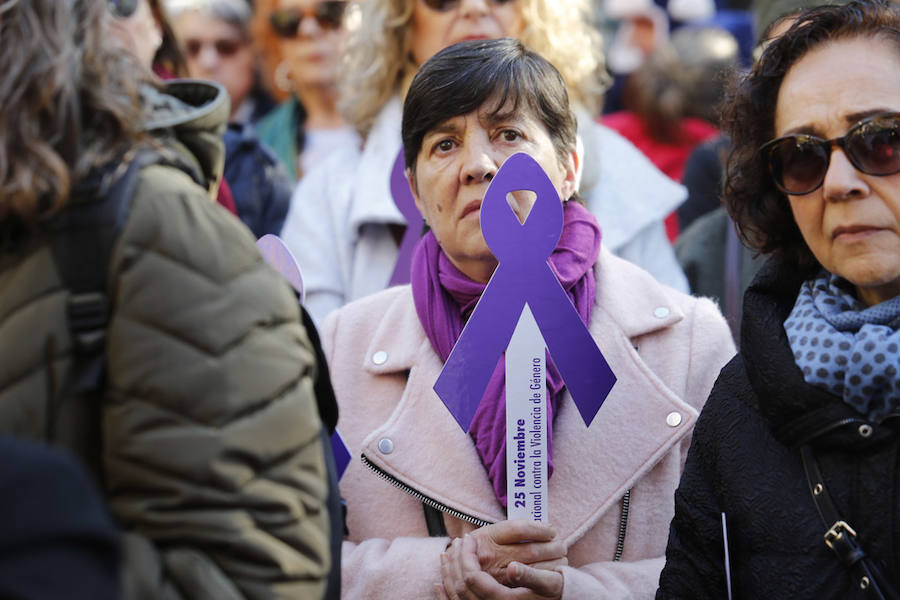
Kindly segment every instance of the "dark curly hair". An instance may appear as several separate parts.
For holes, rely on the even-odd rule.
[[[0,0],[0,127],[0,221],[13,216],[30,225],[59,209],[67,199],[72,185],[91,170],[120,156],[141,138],[138,93],[140,82],[135,74],[142,71],[133,58],[105,43],[106,0]]]
[[[727,161],[723,201],[745,244],[762,253],[774,253],[800,268],[810,268],[818,263],[804,241],[794,219],[786,196],[777,189],[759,153],[759,147],[774,137],[775,108],[779,89],[788,70],[811,50],[830,41],[859,37],[876,38],[895,43],[900,53],[900,12],[886,0],[857,0],[841,6],[821,6],[800,12],[791,28],[779,38],[771,42],[749,73],[733,81],[728,93],[722,117],[722,128],[732,141],[733,147]]]

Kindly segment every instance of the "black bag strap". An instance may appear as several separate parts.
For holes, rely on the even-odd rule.
[[[810,445],[802,445],[800,451],[809,489],[820,516],[826,528],[824,539],[825,543],[850,572],[853,579],[867,596],[881,600],[900,600],[900,596],[864,550],[855,530],[841,518],[829,494]]]
[[[92,199],[73,203],[51,220],[47,229],[55,262],[63,283],[70,293],[67,305],[67,319],[74,346],[75,363],[74,376],[66,392],[70,394],[81,394],[102,389],[104,382],[104,373],[106,332],[111,306],[106,290],[110,256],[115,243],[129,213],[138,175],[142,168],[161,159],[158,154],[149,150],[140,150],[130,161],[107,173],[100,180],[84,184],[73,192],[78,195],[92,194]]]
[[[68,327],[73,346],[71,374],[62,390],[53,398],[46,434],[49,441],[56,441],[56,426],[57,413],[63,406],[78,405],[87,417],[87,423],[101,423],[102,391],[105,386],[106,332],[112,305],[107,295],[107,278],[112,250],[129,212],[139,172],[144,166],[160,160],[159,155],[149,150],[139,150],[132,159],[111,165],[79,181],[72,190],[70,203],[44,226],[56,266],[63,284],[69,291],[66,309]],[[102,451],[102,438],[97,431],[86,431],[77,442],[80,454],[99,484],[103,486]]]

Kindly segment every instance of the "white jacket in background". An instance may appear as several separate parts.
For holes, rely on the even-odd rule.
[[[390,172],[401,146],[402,102],[396,96],[383,108],[361,150],[353,146],[342,147],[303,177],[294,193],[281,236],[294,254],[301,268],[305,291],[305,306],[318,325],[327,314],[352,300],[380,291],[388,285],[399,249],[390,229],[391,225],[405,225],[405,220],[394,204],[389,185]],[[584,147],[584,157],[579,192],[601,226],[603,245],[619,256],[647,270],[660,282],[686,292],[688,284],[666,235],[663,219],[687,198],[685,189],[662,173],[632,144],[614,131],[595,122],[585,114],[579,114],[579,135]]]

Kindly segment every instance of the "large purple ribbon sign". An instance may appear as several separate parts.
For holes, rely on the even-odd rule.
[[[300,270],[295,258],[287,246],[280,237],[272,234],[266,234],[257,240],[256,245],[266,262],[278,271],[290,284],[298,294],[301,302],[303,301],[303,282]]]
[[[390,177],[390,187],[393,199],[398,209],[406,220],[406,229],[399,247],[397,260],[389,282],[389,286],[404,284],[410,282],[412,257],[415,246],[421,236],[424,221],[417,207],[405,173],[405,164],[403,148],[401,147],[392,169]]]
[[[527,154],[519,153],[508,158],[498,171],[483,199],[480,215],[483,237],[499,263],[433,387],[463,430],[467,431],[493,371],[509,343],[526,303],[532,312],[549,351],[585,423],[588,427],[616,381],[615,376],[547,262],[562,233],[563,211],[557,190],[539,164]],[[536,194],[536,201],[524,224],[520,223],[507,202],[507,193],[528,189]]]

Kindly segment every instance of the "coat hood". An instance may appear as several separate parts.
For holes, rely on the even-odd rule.
[[[223,171],[224,161],[224,148],[222,140],[230,109],[230,101],[224,88],[216,83],[205,81],[183,79],[166,81],[160,88],[147,86],[142,91],[145,120],[143,129],[152,135],[153,139],[163,146],[162,152],[167,162],[185,171],[214,197]]]

